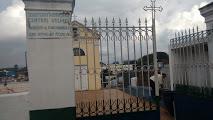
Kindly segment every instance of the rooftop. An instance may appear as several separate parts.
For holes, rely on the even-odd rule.
[[[210,3],[203,7],[198,10],[202,10],[205,9],[209,7],[213,7],[213,2]]]

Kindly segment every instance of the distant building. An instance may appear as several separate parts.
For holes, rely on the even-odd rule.
[[[85,26],[77,21],[73,21],[72,23],[73,29],[73,34],[74,39],[73,44],[74,62],[75,68],[75,86],[76,90],[96,90],[101,88],[101,80],[100,76],[101,68],[100,62],[99,43],[99,38],[100,40],[98,33],[94,30],[86,28]]]
[[[15,71],[11,71],[13,70],[9,71],[5,71],[7,72],[3,71],[0,71],[0,77],[16,77],[17,76],[17,72]]]

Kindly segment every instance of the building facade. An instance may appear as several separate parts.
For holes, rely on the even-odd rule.
[[[74,21],[72,22],[73,30],[73,38],[74,36],[73,45],[74,58],[75,72],[75,88],[77,91],[82,90],[97,90],[101,88],[101,80],[100,76],[101,68],[100,61],[99,44],[100,40],[99,39],[98,33],[94,30],[87,28],[82,24],[80,22]]]

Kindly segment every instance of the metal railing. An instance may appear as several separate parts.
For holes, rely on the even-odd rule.
[[[129,26],[127,18],[123,23],[121,19],[117,19],[117,20],[113,18],[111,22],[106,18],[103,22],[100,18],[97,23],[93,18],[90,25],[86,18],[83,24],[77,21],[72,21],[73,31],[74,37],[73,48],[79,48],[79,56],[74,56],[75,70],[76,96],[77,117],[94,116],[92,115],[108,114],[108,107],[111,112],[109,114],[115,113],[119,113],[119,111],[128,112],[127,107],[130,111],[139,111],[139,109],[145,109],[147,105],[140,105],[138,104],[150,103],[150,106],[154,105],[158,107],[157,103],[153,104],[149,98],[153,97],[155,92],[152,88],[150,81],[150,77],[155,73],[151,70],[151,66],[153,66],[149,60],[148,56],[152,51],[152,47],[150,43],[152,42],[152,27],[148,26],[145,19],[145,25],[142,25],[142,22],[139,18],[137,26]],[[80,49],[84,51],[85,55],[80,56]],[[145,64],[142,58],[145,56],[148,58]],[[137,92],[135,92],[135,86],[141,89],[136,89]],[[149,110],[152,110],[152,107],[149,107]],[[89,97],[85,100],[84,97]]]
[[[211,89],[210,83],[212,81],[210,76],[210,72],[213,71],[213,65],[210,63],[209,58],[209,52],[213,52],[209,50],[209,44],[208,42],[213,39],[213,30],[202,31],[198,31],[198,27],[195,31],[195,29],[178,33],[175,34],[175,38],[171,39],[170,41],[171,63],[172,68],[174,85],[176,86],[177,85],[179,89],[181,85],[182,86],[187,86],[196,88],[197,87],[202,93],[202,90],[207,88]]]

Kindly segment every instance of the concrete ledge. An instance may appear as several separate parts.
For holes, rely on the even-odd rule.
[[[28,92],[22,92],[24,93],[7,94],[0,95],[0,120],[29,120],[29,111]]]
[[[69,1],[71,0],[67,1],[52,1],[36,0],[30,1],[32,0],[23,0],[25,4],[25,10],[42,10],[40,11],[44,10],[57,11],[73,11],[75,5],[75,1],[73,0]]]

